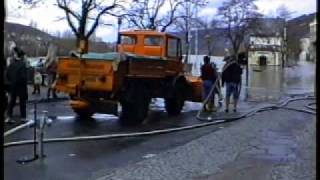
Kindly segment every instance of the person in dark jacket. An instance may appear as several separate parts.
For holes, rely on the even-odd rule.
[[[204,99],[208,98],[210,91],[215,83],[217,78],[217,73],[215,68],[210,63],[210,58],[209,56],[205,56],[204,59],[204,65],[202,65],[201,70],[201,78],[203,82],[203,99],[206,100]],[[212,111],[216,111],[214,102],[215,98],[215,93],[214,91],[211,95],[210,101],[207,103],[208,107],[204,106],[206,111],[207,110]]]
[[[12,63],[8,66],[7,70],[6,75],[9,85],[8,89],[10,97],[10,100],[8,108],[7,115],[8,116],[6,122],[11,123],[9,122],[14,122],[12,119],[13,109],[16,103],[17,98],[19,98],[20,112],[20,117],[22,122],[26,121],[26,102],[28,97],[27,84],[27,69],[26,64],[24,60],[24,53],[20,48],[16,47],[12,50],[14,51]]]
[[[233,95],[234,104],[234,108],[233,111],[236,112],[237,110],[237,106],[238,100],[239,98],[241,81],[242,69],[238,63],[236,61],[235,57],[229,57],[227,58],[226,59],[226,63],[223,68],[222,75],[222,85],[223,87],[225,82],[226,84],[226,107],[225,112],[229,112],[230,96]]]

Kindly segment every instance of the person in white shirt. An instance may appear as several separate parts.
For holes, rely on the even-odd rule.
[[[42,81],[42,77],[41,73],[37,70],[35,68],[34,77],[33,86],[34,88],[32,94],[40,94],[40,88]]]

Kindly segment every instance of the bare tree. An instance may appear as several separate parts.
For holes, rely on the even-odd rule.
[[[180,18],[184,18],[183,17],[182,13],[178,13],[179,9],[184,9],[186,2],[198,2],[195,0],[134,0],[134,2],[128,11],[125,17],[128,21],[130,27],[136,27],[140,29],[145,29],[158,30],[164,32]],[[168,10],[165,9],[168,8]]]
[[[183,38],[185,42],[184,45],[185,53],[188,54],[190,49],[190,30],[195,27],[199,25],[197,21],[197,10],[200,8],[205,6],[208,2],[207,0],[185,0],[185,1],[181,6],[177,13],[178,18],[177,19],[175,23],[175,27],[176,29],[184,34],[184,38]],[[185,62],[188,63],[188,56],[185,57]]]
[[[122,8],[121,4],[124,0],[114,0],[110,1],[100,0],[56,0],[56,6],[64,11],[65,15],[61,19],[66,19],[69,26],[77,39],[77,47],[80,47],[80,42],[84,42],[84,52],[88,51],[88,39],[94,32],[100,23],[102,23],[101,20],[102,16],[107,15],[116,16],[115,11]],[[24,3],[33,6],[38,3],[44,2],[40,0],[24,0]]]
[[[197,21],[198,25],[202,28],[199,29],[203,30],[205,37],[205,42],[207,49],[208,55],[211,56],[213,55],[214,47],[214,32],[218,25],[219,21],[215,19],[211,20],[208,20],[208,18],[198,18]]]
[[[246,36],[255,25],[257,25],[257,20],[261,15],[257,12],[258,8],[254,3],[257,0],[226,0],[218,9],[218,13],[222,18],[222,23],[226,28],[226,36],[230,41],[232,46],[233,54],[237,56],[240,46],[243,42]]]

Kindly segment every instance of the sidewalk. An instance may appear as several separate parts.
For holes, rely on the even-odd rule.
[[[234,122],[234,124],[218,131],[212,133],[166,152],[161,153],[142,161],[114,170],[106,169],[101,177],[94,177],[91,179],[102,180],[214,180],[231,180],[235,179],[244,180],[252,179],[259,180],[270,180],[274,179],[289,180],[311,180],[315,179],[315,156],[316,158],[315,147],[316,143],[315,138],[315,117],[309,114],[280,109],[276,110],[263,112],[251,117]],[[292,107],[304,109],[304,106],[311,101],[301,101],[290,103],[288,107]]]

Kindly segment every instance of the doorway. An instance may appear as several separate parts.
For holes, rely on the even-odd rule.
[[[260,56],[259,59],[259,65],[262,66],[266,66],[267,64],[267,57],[265,56]]]

